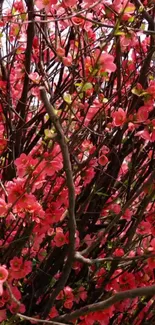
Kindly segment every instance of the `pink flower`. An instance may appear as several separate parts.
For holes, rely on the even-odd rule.
[[[64,57],[65,55],[65,49],[61,47],[58,47],[56,51],[56,52],[59,57]]]
[[[106,145],[103,145],[100,152],[101,153],[105,155],[109,153],[110,150],[109,149]]]
[[[147,106],[143,106],[139,108],[137,114],[137,118],[138,122],[143,122],[147,120],[148,119],[149,111],[148,107]]]
[[[77,4],[77,0],[63,0],[62,3],[65,7],[72,7],[76,5]]]
[[[111,204],[109,208],[114,212],[114,213],[119,214],[121,210],[121,208],[120,204],[114,203],[112,204]]]
[[[57,0],[36,0],[35,3],[36,7],[40,10],[45,9],[46,13],[48,14],[50,12],[51,6],[52,5],[57,3]]]
[[[80,299],[83,301],[85,301],[87,298],[87,293],[84,287],[82,286],[80,286],[76,294],[75,299],[74,299],[76,303],[79,303]]]
[[[73,301],[71,300],[66,300],[64,303],[64,307],[67,309],[71,309],[73,305]]]
[[[54,318],[54,317],[58,316],[58,312],[55,306],[54,305],[50,311],[49,316],[50,318]]]
[[[132,216],[132,211],[128,209],[126,209],[126,212],[125,210],[123,217],[122,215],[122,219],[127,219],[125,220],[130,221]]]
[[[116,256],[120,257],[124,255],[124,250],[121,248],[116,248],[114,252],[114,256]]]
[[[6,290],[4,290],[3,293],[2,300],[4,304],[10,300],[10,296],[8,291]]]
[[[0,199],[0,219],[2,216],[3,218],[6,213],[7,211],[7,205],[5,201],[1,198]]]
[[[155,258],[153,257],[151,258],[150,258],[147,260],[148,266],[150,270],[154,270],[155,268]]]
[[[151,137],[147,129],[143,129],[145,130],[139,131],[134,135],[137,136],[138,136],[144,139],[145,140],[151,141]]]
[[[4,266],[0,266],[0,297],[3,293],[3,283],[7,280],[8,276],[8,272],[6,268]]]
[[[66,286],[63,291],[64,291],[65,298],[69,300],[73,300],[74,298],[73,291],[71,287],[67,286]]]
[[[66,237],[63,232],[62,228],[56,228],[56,234],[54,238],[55,244],[57,247],[60,247],[64,245],[65,243],[66,245]]]
[[[110,72],[110,73],[115,71],[116,70],[116,66],[113,61],[114,61],[114,59],[113,55],[112,55],[108,53],[103,53],[100,58],[99,61],[102,66],[101,70],[102,69],[105,72]]]
[[[114,126],[121,126],[125,123],[126,119],[126,112],[123,112],[125,111],[121,108],[119,108],[118,111],[113,112],[112,114],[113,122]]]
[[[150,234],[151,230],[151,225],[149,221],[142,221],[139,225],[137,231],[135,231],[139,234]]]
[[[73,304],[74,296],[72,290],[73,292],[72,288],[71,288],[68,286],[66,286],[63,291],[65,300],[64,305],[65,308],[70,309],[72,308]]]
[[[68,67],[72,65],[72,58],[70,57],[63,57],[62,60],[63,64]]]
[[[8,198],[8,202],[10,203],[14,203],[15,200],[16,202],[16,199],[20,197],[23,193],[25,184],[25,179],[21,178],[17,178],[15,179],[13,180],[15,181],[9,181],[7,184]],[[23,201],[23,198],[22,199]]]
[[[83,18],[77,17],[76,16],[72,18],[72,20],[73,24],[78,26],[83,25],[85,21],[84,20]]]
[[[21,258],[15,257],[10,261],[11,270],[17,272],[15,271],[19,271],[21,269],[23,262],[22,256]]]
[[[90,184],[90,182],[94,176],[95,174],[94,168],[93,167],[89,167],[88,169],[83,172],[84,176],[83,179],[84,177],[84,186],[86,186],[89,182]]]
[[[127,272],[125,272],[121,275],[119,276],[118,280],[120,285],[120,289],[122,290],[126,290],[131,289],[135,287],[135,279],[134,275],[126,271]]]
[[[10,262],[10,273],[11,277],[15,279],[19,279],[23,278],[28,274],[31,272],[32,268],[32,262],[30,261],[23,261],[23,258],[14,257]]]
[[[107,157],[105,155],[101,155],[98,160],[99,164],[103,166],[105,166],[108,162],[109,161]]]
[[[57,154],[55,158],[53,158],[53,156],[47,152],[44,155],[45,159],[44,162],[45,174],[49,176],[51,176],[57,171],[63,168],[62,157],[61,153],[60,152],[58,153]]]
[[[0,266],[0,282],[5,282],[8,276],[8,271],[7,270],[4,266]]]
[[[38,159],[34,159],[30,156],[25,155],[27,154],[22,153],[19,158],[18,157],[15,161],[15,164],[17,168],[17,173],[19,177],[22,177],[26,175],[27,174],[33,173],[32,172],[37,164],[38,163]]]
[[[37,72],[33,72],[28,75],[29,77],[34,83],[39,84],[39,83],[41,79],[41,78]]]
[[[16,314],[17,312],[24,313],[26,309],[25,310],[25,305],[23,304],[17,305],[14,301],[9,307],[9,309],[12,314]]]

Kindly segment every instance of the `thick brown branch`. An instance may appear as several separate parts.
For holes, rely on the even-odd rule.
[[[75,211],[75,191],[72,173],[72,170],[68,148],[64,134],[58,118],[55,114],[53,107],[48,100],[45,89],[42,88],[40,92],[41,92],[41,98],[43,102],[51,120],[55,127],[57,133],[58,141],[58,142],[60,146],[63,158],[64,169],[66,174],[66,181],[68,189],[69,205],[68,209],[69,217],[68,225],[69,229],[69,244],[68,255],[67,260],[64,266],[60,280],[59,280],[55,289],[52,294],[50,299],[45,309],[45,311],[44,315],[48,314],[49,311],[53,304],[55,299],[59,293],[64,287],[69,277],[71,270],[72,264],[74,260],[75,248],[75,236],[76,228]]]
[[[137,297],[148,296],[153,296],[155,293],[155,285],[151,285],[153,286],[138,288],[117,293],[104,301],[103,301],[89,305],[86,306],[69,314],[66,314],[62,316],[55,318],[57,322],[58,321],[70,321],[78,318],[81,316],[86,315],[90,313],[98,311],[102,311],[108,308],[116,303],[126,299],[133,299]]]
[[[138,10],[141,6],[143,14],[143,15],[146,20],[149,24],[151,30],[154,30],[154,23],[153,19],[149,14],[145,8],[143,4],[140,0],[134,0],[135,4]]]

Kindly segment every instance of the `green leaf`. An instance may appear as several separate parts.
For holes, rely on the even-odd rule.
[[[120,30],[116,30],[114,34],[115,36],[119,35],[117,36],[121,35],[125,35],[125,32],[124,32]]]
[[[108,99],[107,98],[103,98],[102,102],[105,103],[109,102],[108,101]]]
[[[26,20],[26,16],[28,16],[24,13],[22,13],[20,17],[21,17],[22,21],[25,21]]]
[[[71,104],[72,103],[72,99],[70,94],[66,93],[64,93],[63,97],[64,101],[68,104]]]
[[[138,95],[136,96],[140,97],[141,95],[140,91],[136,88],[135,87],[131,90],[132,94]]]
[[[45,129],[44,132],[46,139],[51,139],[55,137],[56,135],[56,134],[53,129],[49,130],[50,129]]]
[[[108,242],[108,247],[109,249],[113,247],[113,243],[112,242]]]
[[[88,82],[84,84],[82,88],[83,93],[84,92],[93,88],[93,87],[92,83]]]
[[[82,87],[82,83],[75,83],[75,86],[78,87]]]
[[[145,29],[145,24],[143,22],[140,27],[141,28],[139,29],[144,31]]]
[[[129,22],[134,22],[135,18],[134,16],[133,16],[129,18],[128,21]]]
[[[106,265],[106,270],[110,271],[111,267],[111,262],[107,262]]]
[[[100,196],[108,196],[108,194],[101,192],[96,192],[95,194],[99,195]]]

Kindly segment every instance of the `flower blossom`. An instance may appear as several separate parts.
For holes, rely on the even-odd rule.
[[[121,108],[119,108],[118,111],[113,112],[112,114],[113,122],[114,126],[121,126],[125,123],[126,119],[126,112]]]
[[[2,296],[3,292],[3,283],[7,280],[8,276],[8,272],[6,268],[4,267],[6,266],[0,266],[0,296]]]

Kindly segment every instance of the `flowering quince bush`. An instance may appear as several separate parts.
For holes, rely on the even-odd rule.
[[[37,324],[39,320],[46,324],[112,325],[127,324],[155,324],[155,117],[155,79],[154,56],[155,42],[154,33],[155,5],[153,1],[145,0],[97,0],[13,0],[8,6],[5,1],[1,1],[0,20],[0,36],[1,40],[0,53],[0,323],[4,325],[11,324]]]

